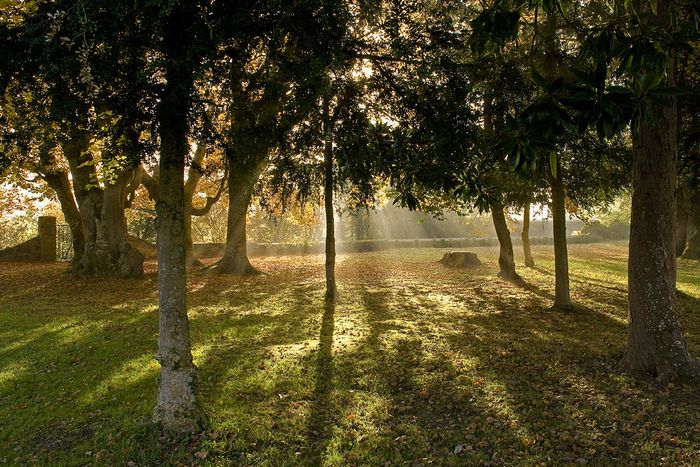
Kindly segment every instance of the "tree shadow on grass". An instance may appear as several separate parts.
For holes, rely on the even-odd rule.
[[[332,420],[337,417],[332,412],[334,408],[332,403],[331,394],[333,387],[333,375],[334,371],[333,350],[334,316],[336,304],[331,302],[325,302],[320,331],[319,344],[315,375],[315,382],[310,411],[308,418],[307,441],[309,451],[308,458],[313,465],[320,465],[325,448],[331,435],[332,427]]]

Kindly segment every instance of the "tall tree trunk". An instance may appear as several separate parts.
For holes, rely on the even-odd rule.
[[[237,167],[229,172],[229,201],[226,246],[224,255],[215,267],[218,272],[242,275],[254,274],[258,272],[250,263],[247,252],[247,236],[246,232],[247,216],[255,185],[265,166],[266,158],[261,155],[248,156],[243,163],[237,165],[235,160],[230,161],[230,167]]]
[[[197,431],[202,427],[204,418],[196,398],[195,386],[197,379],[197,370],[192,359],[187,311],[186,288],[186,259],[184,209],[184,169],[187,146],[188,118],[191,94],[193,90],[193,72],[191,68],[187,40],[192,29],[193,13],[185,3],[175,3],[165,21],[164,41],[166,61],[166,83],[158,111],[161,143],[157,211],[159,221],[157,246],[158,250],[159,337],[157,358],[161,366],[154,418],[166,431],[187,432]]]
[[[570,311],[572,307],[570,296],[569,271],[568,268],[568,253],[566,233],[566,219],[565,196],[561,166],[557,157],[556,177],[549,171],[548,176],[550,184],[552,202],[551,202],[553,221],[553,235],[555,270],[555,299],[554,308],[565,311]]]
[[[494,201],[490,203],[490,208],[494,225],[500,246],[499,257],[499,277],[511,281],[515,281],[520,280],[520,276],[516,273],[512,241],[506,221],[503,204]]]
[[[677,232],[675,253],[677,258],[678,257],[682,256],[686,248],[688,237],[688,233],[690,212],[690,195],[688,187],[684,181],[678,184],[676,201],[677,223]]]
[[[523,216],[523,226],[521,236],[523,248],[525,267],[534,267],[535,265],[534,259],[531,252],[531,247],[529,234],[530,228],[530,203],[529,201],[524,205]]]
[[[324,168],[324,200],[326,227],[325,249],[326,301],[331,303],[336,301],[337,297],[337,290],[335,276],[335,261],[336,257],[333,197],[334,182],[333,173],[333,163],[332,130],[328,115],[328,105],[326,102],[325,107],[326,120],[325,125]]]
[[[677,316],[676,289],[675,231],[676,225],[675,196],[677,177],[677,115],[675,98],[668,98],[667,106],[660,103],[649,103],[650,109],[654,116],[653,123],[640,118],[639,129],[633,137],[633,160],[632,203],[628,271],[629,333],[626,351],[621,363],[623,368],[633,374],[648,377],[653,377],[664,383],[673,380],[697,375],[697,365],[691,358],[688,352],[680,323]],[[645,1],[641,4],[642,17],[649,22],[662,26],[670,23],[670,0],[659,0],[657,7],[658,15],[651,15]],[[676,83],[671,69],[663,85],[672,86]]]
[[[71,187],[68,175],[65,171],[45,173],[43,178],[56,194],[60,204],[65,220],[69,227],[71,234],[72,245],[74,254],[71,262],[73,266],[79,263],[83,253],[85,241],[83,235],[81,218]]]

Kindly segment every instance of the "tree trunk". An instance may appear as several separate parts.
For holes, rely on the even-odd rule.
[[[491,202],[490,206],[493,222],[499,242],[500,248],[498,261],[500,270],[498,276],[506,280],[513,281],[520,280],[520,276],[516,273],[513,248],[509,230],[506,221],[504,210],[504,206],[499,202]]]
[[[215,267],[219,273],[244,275],[259,273],[250,263],[247,252],[247,236],[246,232],[247,216],[255,185],[265,166],[266,157],[260,156],[249,156],[245,161],[236,167],[234,159],[230,161],[231,167],[236,169],[229,172],[229,202],[226,246],[224,255]]]
[[[81,254],[77,255],[80,260],[74,261],[73,270],[77,273],[90,276],[97,275],[115,275],[121,277],[143,277],[143,257],[133,246],[128,239],[124,209],[126,189],[134,173],[134,169],[124,169],[113,182],[102,189],[97,186],[98,178],[92,155],[87,151],[90,141],[89,135],[82,134],[62,144],[64,154],[69,164],[73,181],[73,188],[77,202],[84,242]]]
[[[336,301],[337,297],[337,290],[335,276],[335,261],[336,257],[333,197],[334,182],[333,173],[333,160],[332,131],[328,117],[328,107],[326,103],[326,109],[324,159],[324,200],[326,227],[325,254],[326,292],[325,297],[327,302],[332,303]]]
[[[204,418],[197,402],[195,390],[197,371],[192,359],[187,311],[186,290],[186,260],[184,206],[184,168],[187,146],[188,118],[191,94],[193,90],[193,72],[189,65],[187,31],[191,31],[193,16],[186,3],[175,3],[165,21],[165,34],[164,41],[166,61],[166,83],[158,111],[161,141],[157,212],[159,222],[157,243],[158,255],[159,337],[157,358],[161,366],[154,418],[166,431],[193,432],[202,429]]]
[[[526,202],[524,207],[523,216],[523,226],[521,236],[523,248],[525,267],[534,267],[535,265],[534,259],[531,252],[531,247],[529,234],[530,228],[530,202]]]
[[[565,196],[560,163],[557,158],[556,178],[550,171],[548,175],[551,190],[553,226],[554,259],[555,263],[555,299],[554,308],[564,311],[568,311],[572,310],[572,305],[570,297],[570,292],[568,262],[568,253],[566,233],[566,219]]]
[[[650,109],[654,116],[652,123],[640,118],[639,128],[633,138],[633,158],[632,203],[628,271],[629,334],[626,352],[621,362],[622,368],[633,374],[644,377],[653,377],[663,383],[673,380],[697,375],[697,366],[688,353],[681,326],[677,316],[675,240],[676,216],[675,204],[677,149],[677,115],[675,98],[670,98],[666,106],[661,103],[649,103]],[[661,0],[658,4],[658,15],[651,20],[669,24],[669,0]],[[675,81],[672,69],[668,75],[664,86],[673,86]]]
[[[676,257],[682,256],[686,248],[688,237],[689,218],[690,216],[690,195],[688,187],[684,181],[678,184],[676,201],[677,223],[677,232],[675,253]]]
[[[195,191],[202,174],[201,167],[204,157],[206,153],[204,144],[199,143],[191,162],[184,188],[185,206],[184,218],[185,222],[186,252],[186,261],[188,267],[194,267],[201,266],[202,262],[197,258],[194,252],[194,246],[192,236],[192,204]]]
[[[49,186],[53,189],[57,196],[66,222],[69,226],[74,254],[71,263],[74,266],[79,263],[83,253],[85,244],[82,227],[81,217],[73,194],[67,172],[62,171],[60,172],[46,173],[43,177]]]
[[[689,259],[700,260],[700,206],[700,194],[696,193],[693,197],[689,211],[688,234],[687,232],[688,238],[687,245],[682,258]]]
[[[101,263],[112,270],[119,277],[142,277],[144,257],[132,244],[128,237],[125,209],[126,190],[134,174],[134,168],[123,171],[112,184],[108,184],[103,191],[103,195],[101,215],[98,224],[98,236],[97,247],[94,252],[96,256],[95,261],[96,265]],[[106,250],[102,248],[102,241],[106,246]],[[102,255],[101,259],[98,255]]]
[[[88,259],[97,241],[97,220],[101,211],[102,191],[97,185],[97,174],[91,154],[87,152],[90,142],[90,136],[86,134],[80,134],[61,144],[63,152],[69,164],[75,197],[78,207],[83,235],[83,251],[79,254],[80,260],[74,263],[73,271],[84,274],[90,274],[92,269],[87,266]]]

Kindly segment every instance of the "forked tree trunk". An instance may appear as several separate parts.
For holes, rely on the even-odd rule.
[[[690,194],[686,183],[682,182],[678,184],[676,201],[677,223],[677,231],[675,253],[676,257],[682,256],[685,251],[688,239],[688,233],[690,212]]]
[[[142,277],[144,257],[133,245],[129,239],[125,214],[125,204],[127,188],[134,174],[134,168],[122,172],[113,183],[108,185],[104,188],[101,215],[98,224],[98,239],[97,246],[94,252],[95,256],[95,265],[101,264],[121,277]],[[106,251],[103,250],[103,243],[106,247]]]
[[[157,358],[161,366],[154,418],[166,431],[193,432],[202,428],[204,419],[203,414],[197,402],[195,388],[197,377],[197,370],[192,359],[187,311],[186,288],[186,262],[184,204],[184,168],[187,149],[188,116],[193,85],[193,74],[189,64],[187,34],[192,28],[193,15],[186,3],[175,3],[165,21],[166,83],[158,111],[161,144],[157,212],[159,221],[157,246],[158,256],[159,337]]]
[[[96,206],[89,201],[83,205],[88,209],[80,211],[83,218],[83,226],[89,226],[89,235],[81,258],[77,265],[77,272],[87,275],[114,275],[120,277],[142,277],[144,257],[131,243],[128,237],[124,208],[125,189],[134,170],[126,170],[119,175],[114,183],[108,185],[103,189],[98,212]]]
[[[531,252],[531,247],[529,234],[530,230],[530,202],[526,202],[524,206],[523,215],[523,226],[521,236],[523,248],[525,267],[534,267],[535,265],[534,259]]]
[[[324,200],[326,227],[325,249],[326,301],[332,303],[336,301],[337,297],[337,290],[335,276],[335,261],[336,257],[333,197],[334,180],[333,175],[333,153],[331,128],[327,118],[325,124],[326,126],[325,131],[324,162]],[[328,110],[326,106],[326,117],[328,114]]]
[[[520,276],[516,273],[512,241],[505,217],[504,206],[499,202],[490,202],[490,208],[494,225],[499,243],[500,248],[498,261],[500,270],[498,276],[506,280],[513,281],[520,280]]]
[[[561,166],[557,160],[556,177],[549,171],[548,176],[551,190],[553,226],[553,235],[555,270],[555,299],[554,308],[564,311],[570,311],[572,307],[570,296],[569,271],[568,268],[568,253],[566,233],[566,219],[565,194],[561,170]]]
[[[85,275],[113,275],[121,277],[143,277],[143,257],[133,246],[128,239],[124,209],[126,190],[134,173],[133,169],[123,170],[112,183],[102,189],[97,186],[98,177],[92,155],[87,151],[90,141],[89,135],[84,134],[62,144],[64,154],[69,164],[73,181],[73,188],[78,206],[84,243],[83,248],[78,260],[73,263],[73,271]]]
[[[626,352],[621,362],[622,368],[633,374],[645,377],[653,377],[664,383],[673,380],[697,375],[697,366],[688,353],[680,322],[677,317],[675,239],[676,217],[675,204],[677,149],[677,115],[675,98],[669,98],[666,107],[660,103],[649,104],[654,116],[653,123],[640,119],[639,128],[633,139],[632,215],[631,220],[628,271],[629,334]],[[657,14],[651,21],[662,26],[669,23],[669,0],[659,0]],[[674,86],[675,80],[671,70],[664,86]],[[642,8],[648,12],[645,2]]]

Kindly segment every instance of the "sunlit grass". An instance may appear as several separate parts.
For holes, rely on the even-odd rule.
[[[536,247],[536,269],[519,268],[526,285],[515,285],[497,279],[496,248],[473,248],[485,263],[477,268],[455,272],[436,263],[445,249],[410,249],[340,255],[338,269],[340,300],[333,310],[323,306],[323,257],[307,256],[253,259],[264,275],[245,278],[222,277],[194,272],[188,280],[193,357],[200,370],[199,397],[211,424],[206,433],[174,450],[149,422],[156,391],[157,312],[154,274],[141,280],[78,279],[64,273],[62,266],[12,265],[0,271],[0,464],[138,464],[142,465],[188,463],[224,465],[372,465],[451,464],[680,463],[700,463],[699,395],[693,387],[656,388],[619,374],[614,368],[624,349],[626,333],[626,245],[571,245],[572,295],[580,310],[569,314],[549,311],[553,294],[553,260],[549,247]],[[682,318],[691,354],[700,355],[700,264],[680,260],[678,279]]]

